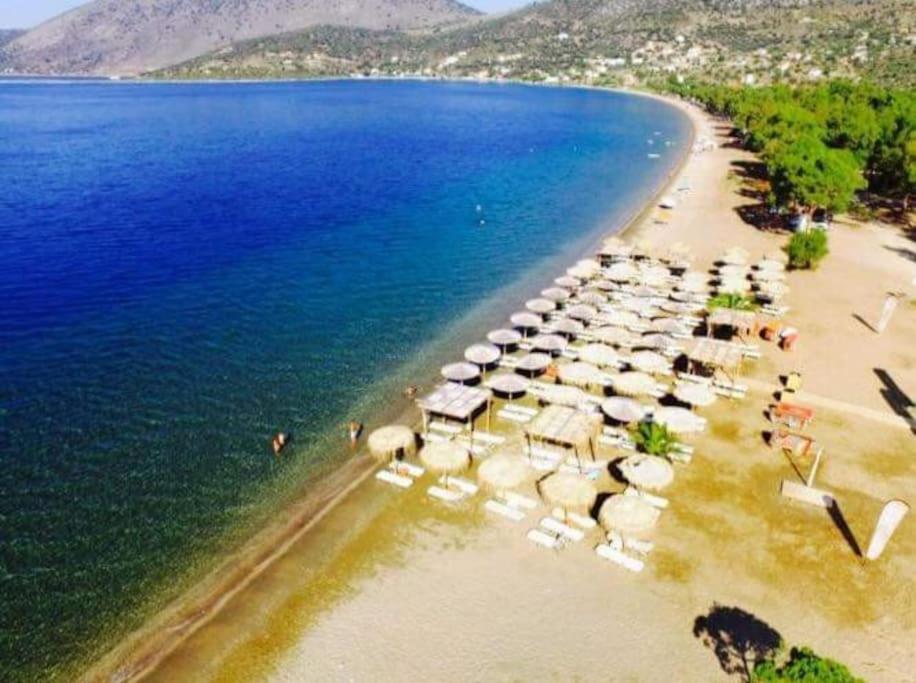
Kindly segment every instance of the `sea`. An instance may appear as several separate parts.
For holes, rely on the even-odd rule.
[[[690,124],[681,112],[655,99],[609,91],[510,84],[371,80],[257,83],[151,83],[11,80],[0,81],[0,681],[66,680],[183,591],[354,453],[346,447],[346,422],[355,419],[372,427],[399,402],[406,383],[432,388],[440,363],[461,358],[463,345],[482,337],[605,235],[640,211],[673,171],[689,144]],[[277,459],[269,443],[278,430],[293,434],[291,445]]]

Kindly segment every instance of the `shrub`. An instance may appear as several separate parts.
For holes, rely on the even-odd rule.
[[[771,660],[760,662],[755,665],[751,678],[751,683],[863,683],[862,679],[856,677],[843,665],[835,661],[818,656],[808,648],[797,648],[793,647],[788,660],[780,666]]]
[[[816,268],[819,262],[829,253],[827,236],[825,232],[820,230],[810,230],[793,235],[786,248],[786,253],[788,254],[790,267],[796,269],[809,269]]]
[[[668,456],[674,448],[676,441],[673,435],[665,425],[652,422],[641,422],[634,431],[633,438],[637,446],[644,452],[648,454],[664,457]]]
[[[757,308],[756,304],[749,298],[739,293],[733,292],[724,292],[716,295],[710,298],[707,304],[708,309],[712,310],[716,308],[724,308],[743,311],[754,310]]]

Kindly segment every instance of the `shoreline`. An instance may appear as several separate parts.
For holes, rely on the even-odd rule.
[[[374,473],[377,466],[361,447],[355,456],[335,467],[333,471],[305,484],[308,488],[304,495],[279,511],[286,522],[268,525],[258,530],[238,548],[171,602],[77,675],[79,681],[109,680],[130,681],[139,680],[155,671],[159,664],[220,613],[228,604],[295,544],[307,536],[309,531]],[[635,207],[615,225],[601,224],[595,240],[590,240],[578,258],[585,258],[609,234],[623,235],[640,228],[655,209],[659,199],[672,188],[687,167],[698,131],[691,107],[682,101],[647,92],[589,86],[519,82],[532,87],[565,87],[612,92],[656,99],[677,110],[689,123],[689,132],[683,150],[648,201]],[[416,425],[413,401],[400,398],[391,409],[383,412],[386,418]],[[446,79],[341,79],[323,80],[442,80]],[[112,81],[118,85],[136,81]]]

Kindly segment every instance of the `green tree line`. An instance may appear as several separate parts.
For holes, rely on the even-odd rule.
[[[773,202],[808,209],[819,207],[834,211],[845,211],[860,191],[866,189],[881,196],[903,199],[905,208],[916,187],[916,91],[890,88],[866,82],[835,81],[823,84],[792,87],[781,85],[753,88],[671,79],[663,88],[684,98],[698,101],[712,113],[729,117],[741,134],[747,147],[761,156],[770,177]]]

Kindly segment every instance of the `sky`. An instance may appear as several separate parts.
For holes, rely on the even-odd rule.
[[[0,28],[30,28],[67,10],[84,3],[88,0],[0,0]],[[467,4],[486,12],[500,12],[515,8],[526,4],[526,0],[464,0]]]

